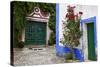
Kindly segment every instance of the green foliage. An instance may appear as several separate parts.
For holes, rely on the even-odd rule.
[[[55,32],[56,34],[55,30],[56,32],[56,13],[55,4],[51,9],[53,10],[50,17],[48,24],[49,28],[52,30],[52,34],[51,32],[50,37],[48,43],[50,45],[54,45],[56,42],[56,37]]]
[[[62,43],[67,46],[72,48],[76,47],[80,44],[79,41],[82,34],[81,35],[80,26],[80,20],[82,15],[82,11],[80,15],[80,11],[78,16],[78,14],[76,15],[75,16],[74,11],[75,5],[74,7],[68,6],[67,10],[66,19],[68,21],[63,22],[63,37],[65,37],[61,40],[61,44]],[[70,11],[69,12],[69,10],[70,10]]]
[[[72,60],[75,60],[74,49],[76,47],[80,44],[79,40],[80,42],[80,38],[82,34],[80,30],[80,20],[82,15],[82,11],[80,14],[80,11],[78,16],[78,14],[76,15],[75,16],[74,10],[75,6],[73,7],[72,7],[69,5],[67,9],[66,20],[68,21],[63,22],[63,38],[60,42],[64,44],[66,46],[70,48],[72,56]]]
[[[79,40],[81,36],[81,32],[79,26],[80,24],[79,23],[81,22],[77,21],[78,22],[74,21],[68,21],[65,27],[63,33],[64,39],[66,43],[67,44],[68,44],[72,46],[74,46],[74,47],[79,45]]]
[[[66,60],[71,60],[73,56],[71,55],[74,55],[70,52],[66,54]]]
[[[56,40],[55,35],[55,31],[56,27],[55,29],[56,23],[55,18],[56,20],[55,16],[51,16],[51,20],[50,18],[48,25],[49,27],[52,31],[50,35],[50,37],[48,41],[49,46],[50,45],[53,45],[57,42],[55,42]]]
[[[19,37],[22,33],[23,29],[25,28],[26,18],[25,17],[33,11],[34,7],[39,7],[42,11],[49,12],[50,12],[51,15],[49,23],[50,25],[49,25],[51,30],[52,30],[56,29],[54,28],[50,27],[53,25],[53,27],[55,26],[53,24],[50,24],[52,21],[55,25],[55,19],[54,21],[55,15],[55,4],[50,4],[52,3],[48,4],[50,3],[40,3],[34,2],[36,3],[30,2],[25,2],[17,1],[13,1],[11,4],[13,5],[11,6],[13,11],[12,12],[13,18],[12,16],[13,24],[13,42],[14,46],[18,46],[17,45],[19,41]]]
[[[18,44],[18,48],[23,48],[24,46],[24,42],[22,41],[21,40]]]
[[[55,33],[52,32],[50,35],[50,40],[49,38],[48,44],[51,46],[55,44],[55,38],[56,40],[55,35]]]
[[[55,16],[51,16],[48,24],[49,28],[55,33],[56,19]]]

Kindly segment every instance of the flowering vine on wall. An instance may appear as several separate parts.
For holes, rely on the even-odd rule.
[[[68,5],[67,8],[67,14],[65,16],[65,20],[67,21],[63,21],[63,37],[60,42],[71,49],[72,54],[73,53],[73,49],[79,45],[81,43],[79,41],[82,34],[81,35],[82,32],[80,30],[80,23],[81,17],[83,13],[81,12],[80,12],[76,14],[75,15],[75,11],[74,11],[76,7],[77,6],[72,6]]]

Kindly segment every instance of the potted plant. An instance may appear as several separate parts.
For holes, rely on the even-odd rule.
[[[18,44],[18,48],[23,48],[24,46],[24,42],[22,41],[21,40]]]

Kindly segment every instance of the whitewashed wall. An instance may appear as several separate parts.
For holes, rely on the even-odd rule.
[[[75,11],[75,13],[78,13],[79,11],[83,12],[82,19],[88,19],[88,18],[96,16],[96,20],[98,20],[97,16],[98,18],[98,8],[97,10],[98,7],[97,6],[93,6],[81,5],[73,5],[73,4],[70,6],[76,6]],[[60,14],[59,19],[59,40],[60,42],[60,40],[63,36],[62,33],[63,35],[62,30],[62,20],[66,20],[64,19],[67,12],[67,6],[70,4],[60,4],[59,7],[59,16]],[[84,54],[85,52],[84,56],[86,60],[88,56],[88,50],[87,46],[88,48],[87,44],[88,40],[87,42],[87,29],[85,24],[83,24],[83,42],[80,38],[80,44],[79,48],[82,49],[82,41],[84,45],[83,49],[84,47]],[[60,47],[61,46],[62,46],[64,45],[59,42]],[[97,24],[99,22],[96,22],[96,26]],[[96,27],[96,29],[97,29],[97,28]]]
[[[98,11],[96,6],[92,6],[82,5],[73,5],[72,3],[72,6],[76,6],[75,11],[75,13],[79,13],[77,12],[82,11],[83,12],[82,19],[86,19],[91,17],[99,15],[97,14],[97,10]],[[59,7],[59,42],[62,37],[62,21],[66,20],[65,19],[65,16],[67,12],[67,6],[70,4],[60,4]],[[62,45],[61,42],[60,45]]]
[[[66,13],[67,9],[67,5],[65,4],[59,4],[59,40],[60,42],[60,40],[63,36],[61,35],[63,35],[62,30],[62,21],[66,20],[65,19],[65,16],[67,12]],[[59,42],[59,44],[61,46],[62,46],[64,45]]]

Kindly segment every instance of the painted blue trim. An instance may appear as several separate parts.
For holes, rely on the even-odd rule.
[[[82,46],[81,55],[83,59],[84,62],[84,53],[83,48],[84,50],[83,39],[83,35],[82,38]],[[81,31],[83,32],[83,24],[81,19],[80,23],[81,27]]]
[[[94,37],[95,43],[95,47],[97,47],[97,39],[96,32],[97,34],[96,29],[96,16],[86,19],[81,20],[82,30],[83,32],[83,23],[94,23]]]
[[[95,49],[97,46],[97,35],[96,24],[96,17],[94,17],[94,34],[95,38],[94,36],[95,44]]]
[[[89,17],[91,18],[81,20],[80,25],[81,23],[81,29],[83,33],[83,24],[86,23],[84,24],[89,23],[94,23],[94,38],[95,42],[94,40],[95,44],[95,49],[97,46],[97,37],[96,33],[97,35],[96,26],[96,16],[92,17]],[[82,41],[82,49],[83,51],[83,46],[84,46]],[[83,42],[83,38],[82,36],[82,40]],[[84,53],[83,54],[84,56]]]
[[[56,4],[56,55],[61,56],[62,56],[66,53],[70,52],[70,49],[66,47],[62,46],[59,46],[59,4]]]
[[[59,4],[56,4],[56,55],[59,56],[63,56],[71,51],[70,48],[62,46],[59,45]],[[74,49],[74,52],[76,59],[80,60],[80,62],[83,61],[82,56],[81,58],[81,53],[79,49]]]
[[[84,60],[83,56],[82,55],[82,51],[76,48],[74,48],[74,52],[75,58],[81,62],[85,61]]]
[[[59,47],[58,49],[59,43],[59,4],[57,2],[56,7],[56,52],[58,52],[58,51]]]

